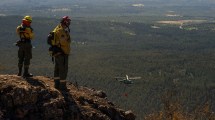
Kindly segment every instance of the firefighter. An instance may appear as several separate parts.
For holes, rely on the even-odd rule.
[[[30,16],[25,16],[22,20],[22,24],[17,27],[16,31],[20,39],[16,44],[19,47],[18,52],[18,70],[19,68],[18,76],[21,76],[22,74],[22,69],[24,65],[24,70],[23,77],[33,77],[33,76],[29,71],[30,60],[32,59],[32,46],[31,41],[34,37],[33,29],[32,29],[31,25],[32,21],[32,17]]]
[[[59,26],[58,24],[54,30],[53,29],[55,45],[54,46],[58,48],[57,53],[56,51],[54,52],[55,54],[53,55],[55,60],[54,72],[54,76],[55,88],[62,90],[68,90],[66,86],[66,81],[68,70],[68,62],[70,51],[70,45],[71,41],[70,34],[70,28],[69,28],[71,20],[69,17],[70,16],[66,16],[62,17]]]

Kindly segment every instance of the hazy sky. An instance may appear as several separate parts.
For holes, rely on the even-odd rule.
[[[17,4],[25,3],[23,4],[33,3],[31,2],[36,3],[44,3],[51,2],[49,3],[58,2],[62,3],[65,2],[88,2],[101,1],[99,2],[105,1],[103,2],[107,1],[105,2],[110,1],[116,1],[114,2],[118,1],[123,2],[121,1],[128,2],[157,2],[172,3],[184,3],[182,2],[187,3],[215,3],[215,0],[1,0],[0,4],[6,4],[10,3]]]
[[[92,4],[96,5],[107,4],[118,4],[122,3],[126,4],[133,3],[139,3],[143,4],[147,6],[148,5],[157,5],[155,6],[162,5],[162,6],[169,5],[189,5],[196,6],[215,5],[215,0],[0,0],[1,1],[0,4],[1,8],[13,6],[17,6],[25,7],[23,6],[29,7],[40,6],[44,5],[49,6],[49,5],[51,6],[56,5],[56,6],[60,4],[70,5],[74,5],[76,4],[81,5]]]

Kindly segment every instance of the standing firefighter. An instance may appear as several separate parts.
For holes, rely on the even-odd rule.
[[[54,76],[55,88],[62,90],[67,90],[66,83],[66,79],[68,71],[68,57],[70,53],[70,44],[71,40],[70,35],[70,28],[69,28],[71,20],[68,16],[63,16],[65,17],[62,17],[59,25],[49,34],[48,39],[48,44],[52,46],[49,49],[49,50],[54,58],[55,62],[54,72]]]
[[[18,43],[16,44],[19,48],[18,53],[18,67],[19,69],[18,76],[21,76],[22,74],[22,69],[24,63],[24,70],[23,77],[32,77],[33,75],[29,73],[28,69],[29,71],[30,60],[32,57],[32,49],[31,40],[32,40],[34,36],[33,29],[31,27],[32,17],[30,16],[26,16],[22,19],[22,23],[21,25],[17,27],[16,31],[20,38],[20,40],[16,42]]]

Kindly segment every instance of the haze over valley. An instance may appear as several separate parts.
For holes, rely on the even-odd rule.
[[[215,1],[211,0],[1,0],[0,5],[0,54],[2,55],[0,61],[0,74],[17,74],[17,47],[13,45],[19,38],[15,32],[16,27],[21,23],[23,16],[30,15],[33,17],[32,27],[34,28],[35,38],[32,42],[33,46],[33,57],[30,70],[34,75],[53,76],[53,64],[48,53],[48,46],[46,40],[48,33],[58,24],[61,17],[68,14],[72,19],[71,26],[71,34],[72,38],[68,80],[73,83],[77,83],[82,86],[87,86],[96,89],[104,90],[107,94],[108,98],[121,108],[128,110],[132,110],[137,116],[137,120],[152,119],[162,120],[174,114],[179,120],[208,119],[215,119],[214,110],[215,112],[215,80],[215,14]],[[114,79],[117,76],[125,76],[126,74],[130,76],[138,76],[142,78],[133,82],[135,83],[128,85],[119,82]]]
[[[0,4],[0,14],[9,15],[32,14],[35,16],[39,16],[52,17],[59,16],[63,13],[68,14],[79,17],[94,16],[110,16],[114,15],[121,16],[133,15],[154,16],[154,15],[159,16],[166,14],[163,12],[172,11],[176,11],[178,14],[189,15],[210,16],[215,16],[212,14],[215,10],[215,2],[211,0],[154,0],[99,0],[61,0],[36,0],[38,1],[32,0],[2,0]]]

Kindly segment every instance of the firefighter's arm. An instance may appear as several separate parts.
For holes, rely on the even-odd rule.
[[[31,28],[26,28],[25,33],[27,33],[30,39],[32,40],[34,38],[34,34]]]
[[[61,45],[66,46],[69,44],[70,44],[70,39],[69,35],[68,35],[64,33],[62,33],[60,39],[60,41]]]
[[[19,25],[16,29],[17,36],[18,35],[20,35],[20,27]]]

